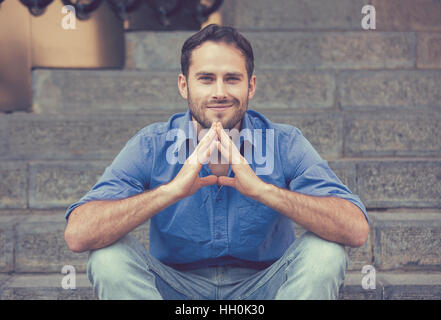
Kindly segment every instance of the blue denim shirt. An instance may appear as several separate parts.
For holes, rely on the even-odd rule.
[[[178,269],[188,269],[219,265],[231,265],[260,268],[266,267],[282,256],[285,251],[295,239],[292,220],[271,208],[243,195],[232,187],[212,185],[201,188],[194,194],[174,204],[155,215],[150,222],[150,253],[162,262]],[[353,194],[338,178],[297,128],[290,125],[273,123],[256,111],[248,110],[243,119],[239,139],[234,140],[253,170],[264,181],[293,191],[309,195],[339,197],[350,201],[360,208],[368,219],[365,208],[358,196]],[[130,139],[92,189],[77,202],[71,205],[66,212],[66,220],[74,208],[91,200],[123,199],[143,192],[169,182],[177,175],[185,160],[196,146],[197,140],[191,121],[191,113],[187,112],[174,115],[166,122],[152,124],[142,129]],[[200,174],[202,178],[211,174],[208,164],[203,164]],[[230,165],[228,176],[235,176]]]

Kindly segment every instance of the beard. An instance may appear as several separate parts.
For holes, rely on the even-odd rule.
[[[235,98],[222,100],[213,101],[209,101],[208,103],[201,102],[200,104],[193,100],[191,95],[188,90],[188,106],[193,117],[200,125],[203,129],[209,129],[214,121],[220,121],[224,129],[232,129],[241,121],[243,117],[246,112],[248,105],[248,95],[243,105],[239,100]],[[214,117],[210,120],[207,116],[207,105],[215,105],[217,104],[232,104],[232,108],[234,112],[232,116],[228,117],[223,112],[219,112],[220,117]]]

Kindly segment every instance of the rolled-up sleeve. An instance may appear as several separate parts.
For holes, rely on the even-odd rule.
[[[98,181],[87,194],[86,194],[78,201],[69,206],[65,214],[66,221],[71,213],[77,207],[90,201],[101,200],[117,200],[124,199],[137,194],[144,192],[148,187],[150,179],[152,159],[151,139],[139,133],[130,139],[113,161],[105,170],[103,174]]]
[[[285,153],[288,160],[287,162],[291,164],[291,169],[289,175],[288,185],[290,190],[304,194],[315,196],[319,196],[338,197],[349,201],[356,205],[363,212],[369,224],[369,220],[366,209],[358,195],[352,193],[350,189],[345,185],[342,182],[330,168],[327,161],[323,160],[308,140],[302,134],[297,128],[293,132],[286,147],[287,149]]]

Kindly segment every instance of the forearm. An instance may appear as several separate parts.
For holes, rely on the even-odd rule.
[[[349,201],[335,197],[323,197],[311,196],[280,188],[271,184],[265,183],[256,200],[287,216],[296,223],[327,240],[355,247],[363,245],[367,238],[369,231],[369,227],[362,211],[355,205]]]
[[[71,250],[76,252],[80,252],[104,247],[109,245],[116,241],[156,214],[179,200],[168,184],[163,186],[147,191],[135,196],[120,200],[92,201],[77,207],[71,214],[68,220],[65,232],[65,240]]]

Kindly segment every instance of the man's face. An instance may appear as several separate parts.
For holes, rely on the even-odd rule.
[[[187,99],[190,110],[195,120],[200,124],[202,128],[210,128],[213,121],[220,121],[225,129],[239,128],[241,120],[247,110],[248,102],[254,95],[256,80],[254,74],[249,81],[248,78],[246,68],[245,58],[239,49],[231,45],[221,42],[206,41],[198,48],[193,50],[187,79],[181,74],[178,79],[178,84],[180,92],[184,99]]]

